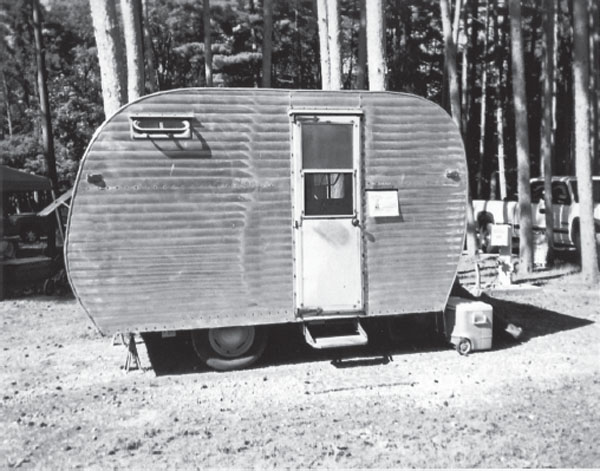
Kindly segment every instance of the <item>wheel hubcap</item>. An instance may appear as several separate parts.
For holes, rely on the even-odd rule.
[[[251,326],[245,327],[234,327],[213,329],[209,330],[208,336],[211,347],[221,356],[229,358],[234,358],[242,355],[248,351],[253,344],[255,336],[255,329]]]

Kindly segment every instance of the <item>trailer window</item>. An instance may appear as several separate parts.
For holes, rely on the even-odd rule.
[[[320,123],[302,123],[302,145],[303,169],[352,169],[353,163],[353,133],[352,124]]]
[[[133,139],[191,139],[191,116],[163,114],[159,115],[147,114],[149,115],[130,116],[131,135]]]
[[[305,216],[345,215],[353,215],[353,178],[352,173],[305,173]]]

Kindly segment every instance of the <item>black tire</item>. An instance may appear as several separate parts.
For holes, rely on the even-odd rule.
[[[34,226],[28,225],[21,230],[20,235],[22,241],[28,243],[33,243],[37,242],[40,238],[40,233],[38,229]]]
[[[461,355],[467,355],[471,352],[472,348],[472,346],[471,341],[467,338],[461,338],[457,344],[456,347],[457,352]]]
[[[580,227],[579,222],[578,220],[573,223],[572,237],[572,241],[574,245],[578,255],[581,256],[581,242]]]
[[[255,363],[261,356],[265,349],[267,342],[267,331],[266,327],[250,326],[196,330],[191,332],[192,345],[197,355],[208,367],[220,371],[228,371],[246,368]]]

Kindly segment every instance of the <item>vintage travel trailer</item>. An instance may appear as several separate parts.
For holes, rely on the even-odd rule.
[[[166,91],[144,97],[123,107],[99,128],[85,153],[73,193],[65,249],[67,272],[75,295],[101,333],[162,331],[191,336],[196,353],[210,366],[221,370],[249,366],[263,352],[270,324],[296,323],[303,327],[307,341],[314,347],[323,348],[366,343],[366,335],[360,323],[364,318],[444,311],[463,246],[467,197],[467,168],[461,135],[446,111],[417,95],[387,92],[200,88]],[[345,324],[353,326],[346,333],[331,335],[312,327]]]

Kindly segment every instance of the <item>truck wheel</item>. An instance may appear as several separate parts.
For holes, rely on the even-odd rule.
[[[472,346],[471,341],[467,338],[461,338],[456,346],[456,348],[457,352],[461,355],[467,355],[471,352],[472,348]]]
[[[581,242],[580,229],[579,222],[577,221],[573,223],[572,237],[572,241],[574,245],[579,256],[581,256]]]
[[[191,336],[193,347],[198,357],[209,367],[221,371],[227,371],[245,368],[256,362],[264,351],[267,341],[267,333],[265,327],[245,326],[232,327],[197,330],[191,332]]]

